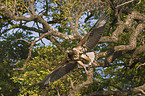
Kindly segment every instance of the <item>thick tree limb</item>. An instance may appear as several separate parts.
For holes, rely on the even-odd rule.
[[[20,17],[15,16],[11,11],[7,9],[8,8],[1,4],[3,3],[0,3],[0,4],[0,11],[1,9],[4,13],[2,14],[4,14],[10,17],[10,18],[15,20],[16,21],[24,20],[25,21],[36,21],[42,24],[42,25],[47,26],[45,28],[47,29],[45,30],[53,31],[51,34],[58,37],[66,39],[71,39],[71,40],[75,39],[74,36],[70,35],[67,35],[57,31],[50,26],[47,22],[34,12],[32,13],[34,14],[29,16],[31,17],[18,16]],[[30,2],[30,4],[31,9],[33,9],[32,4],[31,3],[34,3],[32,2]]]
[[[120,24],[114,32],[113,31],[112,37],[107,36],[103,36],[100,40],[99,42],[112,42],[117,43],[119,35],[120,36],[123,32],[123,28],[124,30],[125,26],[126,25]]]
[[[116,51],[128,50],[132,50],[136,48],[137,42],[137,37],[139,33],[143,30],[144,27],[145,29],[145,24],[139,24],[135,30],[134,30],[130,36],[129,40],[130,44],[128,45],[123,45],[115,46],[114,49]]]
[[[105,52],[103,52],[97,53],[96,58],[97,61],[98,59],[98,58],[102,57],[106,57],[105,61],[99,62],[95,62],[97,63],[93,65],[96,66],[108,66],[109,62],[110,63],[117,58],[124,54],[130,50],[131,52],[131,50],[136,49],[136,51],[135,52],[133,56],[130,60],[130,64],[127,66],[131,66],[132,62],[133,64],[133,59],[137,54],[141,54],[143,52],[144,52],[143,48],[145,49],[143,46],[144,46],[144,45],[140,48],[136,48],[137,46],[137,38],[138,36],[142,31],[145,27],[145,22],[144,24],[145,17],[144,15],[139,13],[135,11],[133,12],[127,16],[127,20],[126,18],[125,23],[119,23],[119,25],[116,29],[112,34],[112,37],[106,36],[102,37],[100,40],[100,42],[108,42],[117,43],[119,39],[119,36],[124,33],[124,29],[127,29],[132,31],[132,32],[129,38],[129,44],[127,45],[122,45],[114,46],[113,51],[109,50]],[[137,19],[141,21],[142,22],[138,24],[136,28],[133,27],[135,26],[132,26],[134,19]],[[140,53],[136,53],[139,51]],[[131,53],[133,53],[132,51]]]
[[[130,29],[135,29],[131,27],[133,23],[134,18],[135,19],[138,19],[144,22],[145,18],[145,16],[144,15],[139,13],[135,11],[132,12],[132,13],[128,15],[125,23],[121,22],[114,32],[112,33],[112,37],[107,36],[103,36],[100,40],[99,42],[112,42],[117,43],[119,37],[123,32],[125,28]],[[139,25],[138,28],[137,28],[132,32],[132,36],[134,36],[135,34],[135,36],[139,34],[141,30],[142,29],[145,27],[143,23],[142,25]],[[129,39],[132,40],[132,37]],[[140,28],[141,26],[141,29]],[[138,32],[135,32],[136,31]]]
[[[142,53],[145,52],[145,43],[143,46],[139,47],[136,48],[129,62],[129,66],[130,65],[134,62],[133,61],[137,55]]]

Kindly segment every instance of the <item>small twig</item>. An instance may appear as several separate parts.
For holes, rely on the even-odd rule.
[[[15,39],[17,40],[21,40],[26,42],[30,44],[32,43],[24,39]]]
[[[61,96],[60,95],[58,88],[55,88],[57,92],[57,96]]]
[[[16,8],[16,2],[17,4],[16,0],[15,1],[14,7],[13,14],[15,14]]]
[[[6,1],[6,7],[7,5],[7,0]]]
[[[141,3],[141,0],[139,0],[139,2],[137,4]]]
[[[73,90],[75,88],[74,85],[73,85],[76,80],[72,81],[72,79],[70,79],[70,83]],[[68,78],[72,78],[68,75],[67,74]]]
[[[145,93],[142,89],[137,89],[140,90],[144,95]]]
[[[114,6],[110,0],[107,1],[110,3],[110,4],[113,10],[114,9],[115,10]]]
[[[23,3],[25,8],[27,9],[28,13],[32,16],[31,12],[30,11],[27,6]]]
[[[137,90],[139,90],[144,94],[145,94],[144,90],[140,89]]]
[[[75,88],[73,84],[74,84],[75,80],[74,83],[71,79],[70,81],[72,89],[74,89]]]
[[[33,15],[36,15],[34,8],[34,5],[35,1],[33,0],[29,0],[29,6]]]
[[[121,6],[129,3],[135,1],[133,0],[126,2],[116,6],[115,8],[117,8]]]
[[[141,64],[135,69],[137,69],[143,65],[145,65],[145,63]]]

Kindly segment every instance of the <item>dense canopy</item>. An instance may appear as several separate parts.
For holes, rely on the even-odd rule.
[[[52,96],[56,95],[61,96],[82,96],[86,95],[88,96],[99,95],[103,96],[105,95],[112,96],[112,95],[116,96],[141,95],[145,95],[145,25],[145,0],[1,0],[0,3],[0,70],[0,95],[5,96],[26,95],[35,96],[33,95]],[[42,88],[36,86],[32,88],[27,88],[30,86],[41,81],[49,74],[53,72],[55,68],[57,68],[62,61],[66,58],[67,54],[66,50],[71,50],[79,45],[84,44],[90,44],[90,42],[94,44],[97,43],[92,51],[91,45],[89,45],[91,52],[95,52],[95,59],[90,67],[87,68],[88,74],[86,74],[84,68],[79,68],[75,66],[70,72],[54,82],[51,82],[46,86]],[[106,24],[104,25],[103,32],[99,38],[95,37],[87,41],[89,43],[85,43],[86,39],[82,39],[95,27],[95,23],[104,15],[108,17]],[[97,37],[100,34],[95,33]]]

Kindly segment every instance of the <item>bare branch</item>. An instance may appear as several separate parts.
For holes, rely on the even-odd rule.
[[[123,45],[115,46],[115,51],[128,50],[128,49],[131,50],[135,48],[136,46],[136,39],[138,35],[143,29],[145,26],[145,24],[139,24],[135,30],[132,26],[131,28],[131,26],[133,22],[134,19],[145,20],[144,16],[145,18],[145,16],[139,13],[134,11],[134,12],[131,13],[133,14],[128,15],[125,23],[121,22],[123,23],[120,23],[116,30],[113,32],[112,37],[107,36],[103,36],[100,40],[99,42],[112,42],[117,43],[119,36],[124,32],[122,31],[126,28],[127,29],[132,29],[133,31],[131,35],[129,40],[130,44],[128,45]]]
[[[26,68],[27,64],[27,63],[29,60],[31,56],[31,52],[35,43],[46,36],[49,36],[47,35],[51,34],[51,32],[47,32],[47,33],[42,34],[40,37],[32,42],[30,48],[29,46],[29,51],[28,56],[23,67],[21,68],[13,68],[13,70],[24,70]]]
[[[73,30],[74,29],[73,25],[73,21],[71,16],[69,16],[68,19],[71,27],[69,27]]]
[[[141,89],[139,89],[141,92],[142,93],[145,95],[145,91]]]
[[[60,95],[58,88],[55,88],[57,92],[57,96],[61,96]]]
[[[123,45],[115,46],[114,49],[115,51],[128,50],[132,50],[136,48],[137,42],[137,38],[138,34],[142,31],[145,26],[145,24],[139,24],[136,29],[137,30],[134,30],[130,36],[129,40],[130,44],[128,45]]]
[[[32,14],[35,15],[36,15],[35,11],[33,6],[35,2],[33,1],[35,0],[29,0],[29,6],[31,9]]]
[[[39,29],[33,27],[23,26],[25,25],[21,26],[15,26],[15,28],[22,28],[23,30],[27,30],[36,32],[40,33],[44,33],[42,29],[41,31],[39,27]]]
[[[132,64],[134,59],[137,55],[142,53],[145,52],[145,43],[143,46],[139,47],[137,47],[132,55],[131,60],[130,58],[129,65],[131,65]]]
[[[78,9],[76,13],[75,20],[75,28],[73,30],[75,31],[73,31],[75,36],[80,37],[77,39],[81,39],[81,37],[78,33],[77,31],[79,26],[79,19],[82,15],[82,14],[87,7],[87,5],[84,9],[81,4],[80,7]]]
[[[50,36],[46,37],[47,38],[55,45],[57,46],[59,50],[63,51],[64,50],[64,46],[63,48],[60,43],[59,44],[58,40],[53,36],[48,35]]]
[[[63,38],[67,40],[71,40],[75,39],[75,37],[71,35],[67,35],[57,31],[53,29],[53,33],[51,33],[55,36],[60,37],[58,38]]]
[[[32,15],[30,11],[26,5],[24,4],[26,3],[23,3],[25,8],[26,8],[28,12],[30,15],[31,17]]]
[[[141,3],[141,0],[139,0],[139,2],[137,4]]]
[[[135,69],[139,69],[138,68],[145,65],[145,63],[141,64]]]
[[[30,44],[32,43],[24,39],[15,39],[17,40],[21,40],[26,42]]]
[[[145,84],[142,85],[138,87],[136,87],[132,89],[133,93],[137,93],[141,91],[144,95],[145,94],[144,90],[145,92]]]
[[[16,2],[17,4],[16,0],[15,1],[14,7],[13,14],[15,14],[16,8]]]
[[[135,0],[131,0],[129,1],[128,1],[119,5],[118,5],[114,8],[117,8],[126,4],[133,2]]]
[[[70,39],[71,40],[75,39],[74,36],[70,35],[67,35],[57,31],[50,26],[47,22],[38,15],[37,16],[34,12],[35,15],[31,15],[30,17],[26,17],[22,16],[18,17],[12,14],[13,13],[0,3],[0,10],[3,10],[4,13],[5,11],[6,15],[7,13],[9,17],[17,21],[22,20],[27,21],[31,21],[36,20],[41,23],[45,26],[46,26],[46,30],[53,31],[51,34],[58,37],[66,39]],[[31,7],[33,8],[32,5]],[[31,3],[33,3],[32,1]]]
[[[100,41],[98,42],[112,42],[117,43],[119,35],[121,35],[123,33],[123,29],[126,28],[127,28],[124,24],[120,24],[114,32],[113,31],[112,37],[106,36],[101,37]]]
[[[74,83],[71,79],[70,81],[72,89],[75,89],[74,84],[73,86]]]

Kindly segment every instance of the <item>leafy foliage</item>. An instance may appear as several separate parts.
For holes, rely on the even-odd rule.
[[[75,69],[70,73],[63,77],[59,80],[51,83],[43,89],[36,86],[34,88],[26,89],[31,85],[39,82],[47,75],[64,59],[66,55],[65,50],[67,49],[71,49],[77,46],[77,45],[82,38],[91,28],[97,20],[100,17],[104,14],[108,14],[110,23],[105,28],[104,36],[112,36],[113,32],[117,29],[120,23],[124,23],[131,11],[136,11],[144,15],[145,11],[145,1],[141,0],[132,1],[127,4],[128,0],[107,0],[109,2],[105,2],[106,0],[24,0],[1,0],[0,3],[0,44],[0,67],[1,73],[0,80],[0,91],[1,95],[11,96],[18,95],[45,95],[49,96],[62,95],[67,96],[74,90],[73,87],[81,84],[86,81],[87,77],[83,69]],[[77,94],[77,96],[85,95],[91,93],[96,92],[100,92],[108,90],[111,91],[122,91],[134,88],[143,85],[145,82],[144,76],[145,72],[144,62],[145,58],[145,53],[143,52],[137,55],[133,58],[133,54],[135,49],[131,50],[125,50],[121,51],[118,57],[110,63],[110,65],[103,67],[94,67],[94,74],[93,78],[94,82],[82,88]],[[125,45],[130,44],[129,38],[133,31],[128,28],[124,29],[122,34],[119,35],[117,43],[111,42],[100,43],[95,49],[98,53],[109,52],[106,56],[98,58],[97,61],[99,62],[108,60],[105,58],[109,57],[114,47],[114,46]],[[46,46],[37,46],[37,44],[34,44],[31,57],[27,64],[26,68],[22,71],[18,70],[13,70],[13,68],[19,68],[23,67],[27,59],[30,47],[33,42],[44,34],[53,31],[52,33],[44,37],[52,43]],[[141,31],[137,38],[137,49],[143,46],[145,42],[145,37],[144,30]],[[136,28],[140,24],[145,22],[137,18],[130,27]],[[133,64],[129,67],[130,59],[133,59]],[[2,4],[6,7],[9,11],[4,11]],[[17,39],[24,39],[31,43],[30,44],[22,40],[15,40]],[[9,15],[10,11],[13,13],[13,15]],[[71,36],[76,39],[67,38]],[[117,6],[121,4],[125,4],[118,7]],[[58,30],[59,34],[53,34],[58,32]],[[27,19],[22,17],[28,17]],[[120,18],[121,22],[118,22]],[[41,22],[44,20],[46,22]]]
[[[21,32],[20,33],[16,32],[17,33],[8,34],[4,34],[6,35],[2,36],[2,41],[0,41],[0,68],[1,72],[0,73],[1,73],[0,80],[0,92],[4,94],[5,95],[14,95],[18,94],[19,90],[20,86],[21,87],[20,83],[16,82],[15,83],[9,78],[13,78],[12,77],[14,71],[13,70],[14,65],[21,61],[23,62],[25,58],[26,59],[28,54],[28,50],[29,44],[23,41],[17,41],[16,38],[25,38],[27,37],[26,34],[25,34]]]
[[[11,78],[14,82],[18,82],[18,83],[22,84],[21,95],[26,94],[32,95],[36,94],[43,95],[41,94],[49,95],[53,95],[57,94],[57,90],[59,89],[60,93],[64,95],[64,93],[68,94],[67,92],[71,89],[70,82],[71,79],[76,79],[78,83],[80,81],[75,77],[78,76],[79,78],[79,74],[82,73],[81,70],[77,72],[72,72],[71,75],[72,73],[71,77],[67,76],[68,77],[62,80],[59,80],[53,83],[50,83],[46,89],[47,91],[40,89],[37,86],[33,88],[28,89],[31,84],[37,83],[41,81],[47,75],[57,66],[58,62],[60,62],[65,55],[56,48],[51,46],[46,47],[46,46],[43,47],[35,48],[34,51],[37,52],[38,56],[31,58],[33,59],[28,62],[28,65],[26,69],[23,73],[19,74],[16,70],[13,74],[13,77]],[[81,76],[80,79],[82,78]]]

